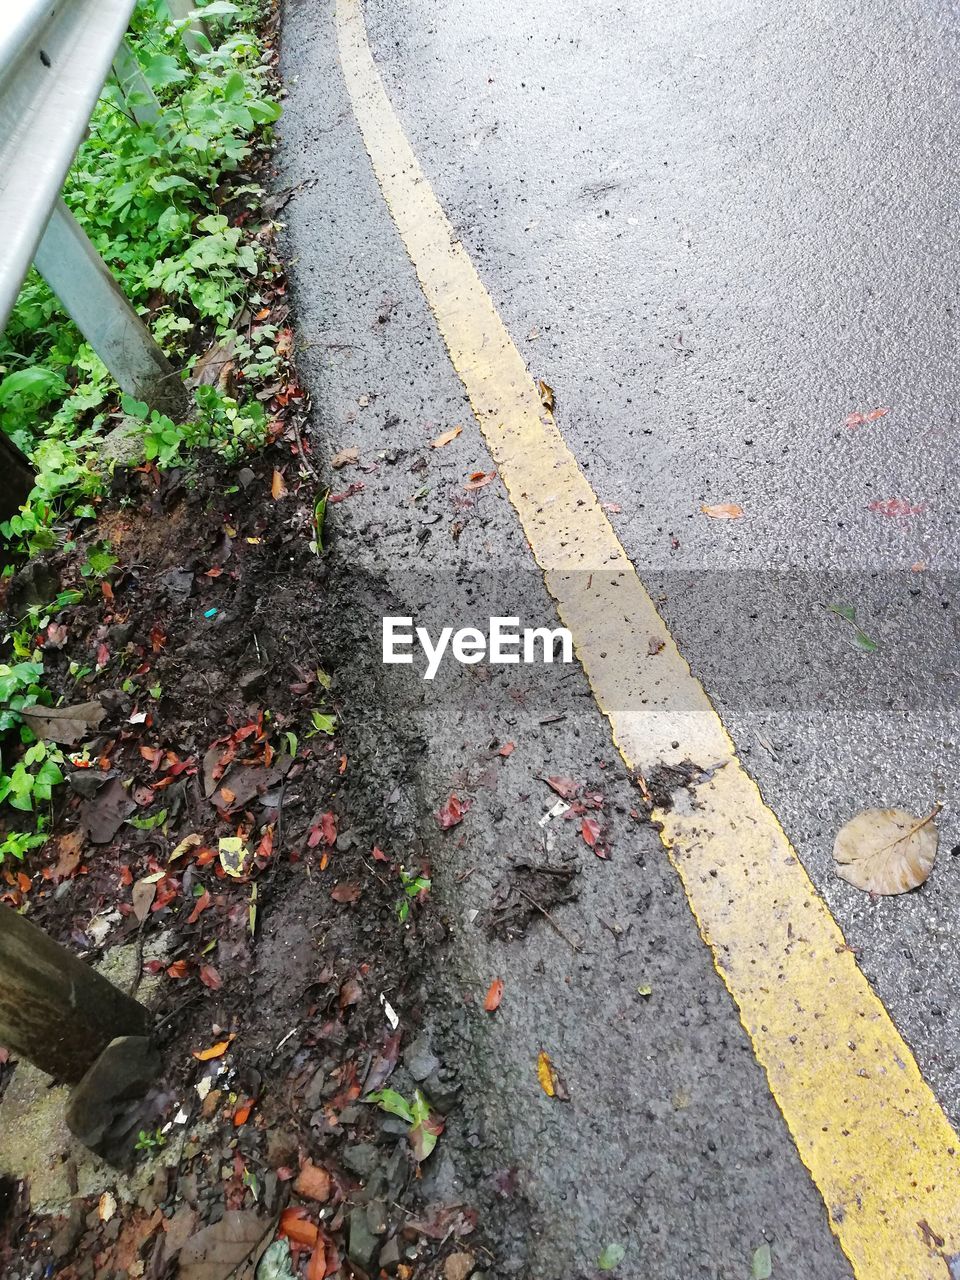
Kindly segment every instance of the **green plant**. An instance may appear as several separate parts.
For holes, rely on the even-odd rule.
[[[411,905],[420,895],[428,893],[431,887],[431,880],[423,875],[409,871],[401,865],[398,870],[404,895],[398,901],[395,908],[400,922],[405,923],[409,916]]]
[[[142,1129],[138,1132],[138,1136],[134,1147],[135,1151],[152,1152],[165,1146],[166,1142],[165,1136],[159,1127],[151,1133]]]
[[[29,850],[43,845],[47,841],[46,822],[43,817],[38,817],[36,828],[33,832],[9,832],[0,844],[0,865],[7,857],[14,857],[21,861]]]
[[[33,811],[38,803],[48,803],[51,799],[53,787],[64,780],[59,766],[63,761],[63,754],[54,746],[40,740],[28,747],[22,758],[15,764],[10,774],[0,771],[0,803],[7,801],[12,808],[25,811]]]
[[[261,51],[252,30],[259,6],[216,0],[204,9],[209,38],[186,44],[183,22],[170,22],[164,0],[140,0],[132,20],[130,45],[162,109],[160,121],[137,125],[118,85],[106,86],[64,188],[64,196],[136,308],[147,313],[153,334],[176,362],[189,368],[195,356],[197,327],[206,326],[233,343],[238,387],[249,377],[273,377],[280,365],[275,326],[236,318],[245,308],[256,313],[260,299],[254,277],[264,259],[264,239],[245,230],[249,211],[263,204],[261,187],[237,175],[248,166],[263,131],[278,118],[281,108],[266,95]],[[118,390],[108,372],[65,315],[41,277],[31,271],[0,339],[0,428],[30,455],[36,472],[36,486],[21,511],[0,526],[0,533],[14,548],[34,555],[59,544],[67,522],[91,518],[105,487],[103,443]],[[162,466],[179,465],[190,448],[213,447],[234,459],[264,439],[265,417],[258,401],[224,396],[215,387],[198,389],[199,415],[185,425],[145,413],[133,422],[143,435],[147,458]]]
[[[385,1088],[367,1095],[363,1101],[377,1104],[381,1109],[404,1120],[409,1125],[408,1136],[418,1161],[424,1161],[435,1148],[438,1136],[443,1130],[443,1123],[431,1110],[429,1102],[420,1090],[416,1090],[409,1102],[395,1090]]]

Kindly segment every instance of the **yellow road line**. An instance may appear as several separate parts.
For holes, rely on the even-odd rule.
[[[735,755],[733,745],[701,685],[690,673],[582,472],[560,434],[472,263],[443,212],[393,112],[369,49],[359,0],[335,0],[340,58],[353,107],[375,174],[532,549],[627,766],[643,774],[660,764],[693,761],[706,775],[682,806],[654,812],[715,965],[731,993],[798,1149],[826,1204],[830,1223],[859,1280],[949,1280],[949,1257],[960,1254],[960,1142],[886,1011],[869,986],[775,817]],[[661,652],[647,656],[650,635],[664,641]]]

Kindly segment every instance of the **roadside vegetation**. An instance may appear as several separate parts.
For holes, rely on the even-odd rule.
[[[215,0],[203,10],[207,36],[188,35],[187,24],[171,22],[161,0],[140,0],[128,37],[150,94],[108,81],[64,189],[64,198],[170,359],[186,376],[195,407],[188,420],[178,422],[119,392],[108,371],[62,310],[46,283],[32,270],[0,340],[0,427],[32,461],[37,482],[24,507],[1,526],[5,580],[29,558],[74,545],[93,526],[119,458],[162,469],[194,466],[199,450],[213,450],[232,461],[262,444],[269,434],[262,387],[278,376],[289,352],[289,330],[282,331],[263,302],[278,268],[259,217],[248,230],[249,211],[262,208],[266,193],[255,175],[269,149],[270,127],[280,115],[256,31],[260,4]],[[18,857],[47,840],[53,787],[63,781],[61,748],[38,737],[21,713],[54,702],[44,683],[44,656],[36,641],[57,612],[97,590],[116,560],[109,547],[87,542],[80,558],[78,586],[31,604],[7,637],[9,660],[0,665],[0,806],[22,817],[0,837],[0,861]],[[72,674],[80,682],[91,668],[78,666]]]

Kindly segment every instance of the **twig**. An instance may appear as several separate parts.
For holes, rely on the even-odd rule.
[[[552,915],[521,887],[517,886],[518,892],[530,902],[547,920],[560,937],[568,943],[575,952],[582,953],[582,947],[573,941],[569,936],[559,925],[555,920]]]
[[[309,459],[305,451],[296,415],[291,415],[291,422],[298,446],[299,458],[315,479],[319,479],[319,474]]]

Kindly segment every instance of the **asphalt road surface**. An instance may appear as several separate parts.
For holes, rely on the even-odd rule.
[[[956,461],[958,22],[954,7],[861,0],[841,7],[734,0],[491,4],[472,0],[369,0],[363,11],[372,55],[403,133],[531,375],[554,388],[556,423],[661,614],[952,1125],[960,1123],[957,817],[957,470]],[[638,798],[579,668],[480,672],[473,667],[446,671],[429,687],[404,667],[377,677],[423,747],[414,763],[423,829],[451,789],[474,801],[461,838],[440,845],[436,885],[451,922],[434,1035],[466,1064],[465,1109],[433,1174],[438,1196],[488,1203],[495,1275],[591,1276],[606,1244],[626,1247],[617,1275],[747,1278],[757,1247],[769,1243],[775,1280],[950,1280],[949,1245],[907,1270],[847,1260],[788,1129],[654,831],[630,817]],[[371,164],[344,79],[331,7],[288,0],[283,40],[287,97],[279,185],[301,188],[285,209],[301,330],[297,339],[325,450],[357,447],[374,465],[361,492],[336,506],[336,543],[383,612],[412,613],[435,628],[513,612],[540,623],[554,616],[520,521],[499,483],[465,492],[470,474],[495,469]],[[568,775],[603,793],[611,858],[583,862],[578,901],[510,942],[475,927],[512,856],[566,856],[577,842],[573,824],[539,822],[553,799],[541,775]],[[940,801],[940,854],[930,881],[914,895],[874,900],[833,875],[835,831],[859,809],[896,804],[923,816]],[[495,1032],[464,1012],[463,996],[501,972],[507,985]],[[535,1060],[544,1048],[562,1071],[572,1101],[561,1106],[538,1091]],[[702,505],[737,503],[742,519],[711,520]],[[456,424],[463,434],[439,450],[429,442]],[[854,608],[858,631],[827,604]],[[493,743],[516,748],[490,764]]]

